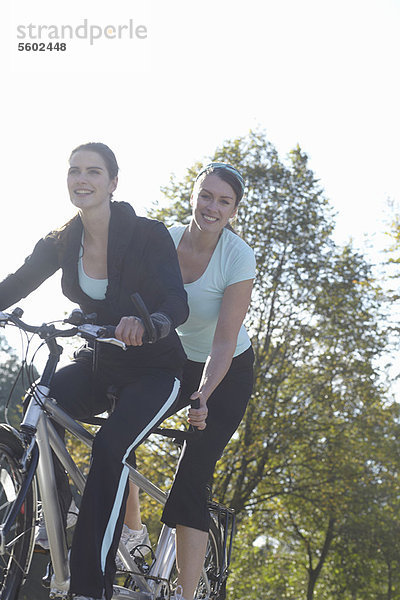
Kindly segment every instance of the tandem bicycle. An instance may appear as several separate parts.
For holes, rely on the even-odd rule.
[[[113,337],[115,329],[94,324],[95,315],[85,315],[77,308],[62,323],[70,326],[56,328],[54,323],[32,326],[22,321],[23,311],[18,308],[9,313],[0,312],[0,327],[8,325],[19,328],[22,332],[39,336],[48,347],[48,358],[42,373],[36,382],[31,382],[25,401],[25,410],[18,430],[5,423],[0,425],[0,600],[16,600],[29,572],[35,545],[35,534],[41,513],[44,517],[49,543],[49,565],[47,582],[50,599],[68,600],[69,596],[69,565],[67,539],[57,495],[52,454],[56,455],[78,490],[82,495],[85,485],[85,478],[81,470],[75,463],[64,442],[58,434],[53,423],[57,423],[91,449],[94,437],[81,423],[71,418],[49,395],[50,385],[63,349],[57,340],[77,336],[96,344],[112,343],[124,347],[123,343]],[[130,551],[121,543],[118,550],[119,564],[123,566],[117,573],[113,588],[113,600],[168,600],[173,592],[176,575],[174,530],[163,524],[155,549],[149,549],[147,557],[138,546]],[[234,532],[234,511],[210,500],[209,507],[211,518],[207,551],[201,577],[195,595],[196,600],[224,600]],[[129,479],[162,506],[169,493],[162,490],[131,465]],[[140,297],[136,294],[133,298],[137,312],[144,324],[148,340],[153,335],[151,319]],[[153,433],[181,440],[192,433],[158,427]],[[103,417],[96,417],[89,423],[101,426]]]

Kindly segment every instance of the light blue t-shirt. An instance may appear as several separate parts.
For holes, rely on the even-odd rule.
[[[222,233],[205,271],[200,278],[193,282],[184,285],[187,294],[190,312],[187,321],[178,327],[177,331],[185,351],[189,359],[196,362],[205,362],[210,353],[217,323],[223,295],[226,288],[230,285],[245,280],[254,279],[256,265],[253,250],[237,235],[227,229],[223,229]],[[250,339],[244,326],[242,325],[239,332],[234,356],[241,354],[250,346]],[[186,228],[183,224],[168,228],[177,249]]]

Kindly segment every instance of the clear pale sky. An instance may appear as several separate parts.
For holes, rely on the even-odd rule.
[[[400,202],[399,165],[399,56],[400,4],[399,0],[266,0],[239,2],[223,0],[149,0],[141,2],[118,0],[107,4],[96,1],[4,0],[0,8],[1,23],[2,127],[1,159],[3,188],[0,245],[0,278],[16,268],[41,236],[73,216],[65,184],[68,157],[73,147],[87,141],[103,141],[112,147],[120,164],[120,184],[114,198],[131,202],[141,215],[160,194],[159,187],[168,181],[170,173],[180,174],[196,160],[206,159],[226,139],[245,134],[252,128],[262,127],[283,158],[298,143],[309,155],[310,163],[338,214],[336,237],[342,243],[353,237],[356,244],[362,244],[365,233],[378,244],[384,225],[387,197]],[[66,51],[17,51],[18,42],[48,42],[48,39],[19,39],[17,27],[42,26],[83,28],[86,19],[86,27],[108,28],[109,39],[65,39]],[[59,316],[70,307],[54,282],[21,303],[27,319],[41,321]],[[122,37],[130,25],[147,27],[147,39]],[[121,39],[111,38],[120,25]]]

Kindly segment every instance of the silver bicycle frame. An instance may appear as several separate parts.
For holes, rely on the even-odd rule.
[[[23,423],[37,428],[37,440],[40,454],[37,473],[45,520],[50,546],[50,552],[54,573],[52,580],[52,588],[56,590],[60,597],[67,597],[69,586],[69,565],[65,531],[63,525],[60,506],[58,500],[52,455],[53,451],[81,493],[83,493],[86,479],[69,454],[65,444],[58,434],[50,418],[56,422],[91,449],[94,437],[79,423],[70,417],[53,399],[48,397],[48,389],[43,386],[37,386],[28,406]],[[142,574],[137,572],[136,563],[124,545],[120,544],[118,551],[123,564],[131,573],[138,591],[133,591],[123,587],[114,585],[113,600],[151,600],[170,575],[175,559],[175,539],[174,530],[164,524],[159,535],[154,561],[149,573],[153,579],[148,579]],[[128,465],[130,480],[163,506],[168,495],[152,483],[132,466]],[[203,568],[203,579],[208,580]]]
[[[50,417],[91,449],[94,437],[81,425],[73,419],[51,398],[42,396],[41,401],[46,413],[40,410],[40,436],[38,440],[40,452],[39,465],[43,456],[51,459],[51,448],[82,494],[85,486],[85,478],[70,456],[63,441],[56,431]],[[172,568],[175,558],[175,543],[174,530],[164,525],[160,534],[150,575],[156,578],[167,579]],[[54,520],[54,527],[50,524],[48,530],[54,574],[54,587],[63,591],[68,580],[69,574],[64,567],[68,564],[66,547],[63,540],[56,536],[56,541],[53,545],[51,531],[59,532],[56,516]],[[51,483],[50,479],[54,477],[53,463],[46,460],[46,466],[44,470],[44,476],[39,476],[39,483],[42,499],[46,498],[48,502],[43,502],[45,515],[59,512],[61,529],[63,530],[59,505],[57,498],[55,482]],[[113,600],[120,598],[140,600],[147,600],[152,598],[154,590],[157,584],[154,580],[146,580],[143,574],[132,575],[139,591],[135,592],[114,585]],[[128,465],[130,480],[161,504],[165,504],[168,495],[152,483],[132,466]],[[122,543],[119,548],[119,555],[125,567],[133,573],[137,572],[137,566],[126,547]]]
[[[37,475],[42,503],[46,528],[50,547],[50,554],[54,572],[54,586],[60,593],[66,597],[69,587],[69,564],[67,554],[66,536],[63,524],[60,506],[58,500],[54,469],[48,430],[48,417],[43,411],[42,407],[46,400],[49,390],[44,386],[38,385],[34,390],[23,420],[21,425],[36,428],[36,437],[39,449],[39,459],[37,469]]]

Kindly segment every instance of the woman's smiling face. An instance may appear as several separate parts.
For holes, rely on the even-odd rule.
[[[70,166],[68,172],[67,183],[71,201],[78,209],[86,209],[101,205],[110,201],[113,192],[117,186],[117,178],[110,178],[105,161],[97,152],[85,150],[79,150],[72,155],[70,161]]]
[[[228,224],[230,219],[236,215],[237,210],[236,201],[236,195],[233,189],[230,185],[215,174],[208,174],[200,181],[196,182],[191,201],[193,209],[193,219],[200,230],[219,232]]]

